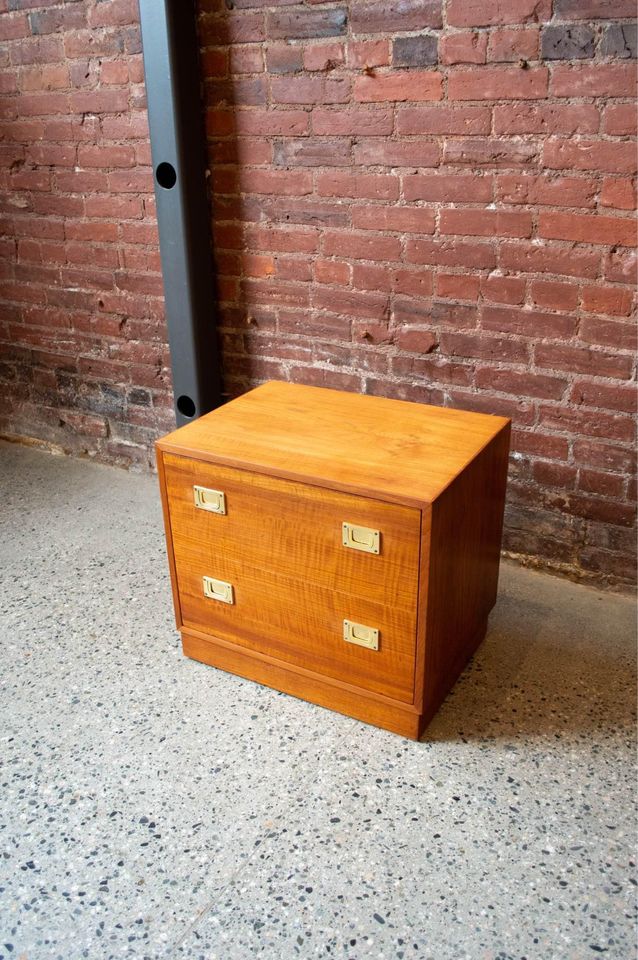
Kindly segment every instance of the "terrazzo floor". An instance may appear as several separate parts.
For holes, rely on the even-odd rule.
[[[509,565],[502,566],[500,597],[485,642],[419,745],[183,658],[173,623],[156,479],[3,443],[0,447],[0,617],[3,653],[0,692],[0,959],[9,960],[139,958],[143,960],[243,960],[247,958],[413,958],[417,960],[570,960],[600,956],[621,960],[635,958],[634,659],[633,602]]]

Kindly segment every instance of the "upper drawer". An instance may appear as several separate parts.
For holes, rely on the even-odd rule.
[[[186,551],[206,545],[222,556],[227,555],[249,567],[267,569],[330,589],[359,596],[384,605],[414,611],[417,601],[421,516],[419,510],[171,455],[163,454],[173,539]],[[344,544],[344,523],[379,531],[378,553],[367,552]],[[196,506],[194,488],[198,486],[224,493],[225,514],[216,513]]]

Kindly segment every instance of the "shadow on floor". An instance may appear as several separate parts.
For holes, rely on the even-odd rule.
[[[502,567],[500,598],[490,617],[487,637],[423,737],[427,743],[464,739],[576,736],[596,730],[634,733],[636,714],[635,604],[630,597],[605,594],[565,581],[531,573],[524,581],[506,564]]]

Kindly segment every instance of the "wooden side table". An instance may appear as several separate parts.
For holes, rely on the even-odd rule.
[[[188,656],[412,738],[419,737],[485,633],[488,616],[496,597],[509,442],[510,422],[505,418],[272,381],[158,440],[157,455],[176,620]]]

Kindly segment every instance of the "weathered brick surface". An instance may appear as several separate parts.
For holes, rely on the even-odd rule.
[[[199,0],[199,30],[213,196],[212,213],[225,384],[229,396],[271,377],[510,415],[514,424],[505,544],[512,553],[571,576],[616,585],[632,580],[635,537],[635,224],[635,4],[626,0],[360,0],[329,3]],[[0,207],[0,390],[3,402],[0,430],[43,438],[71,451],[139,466],[149,463],[152,439],[171,424],[170,372],[164,324],[136,5],[133,0],[10,0],[0,11],[0,180],[7,199]]]

